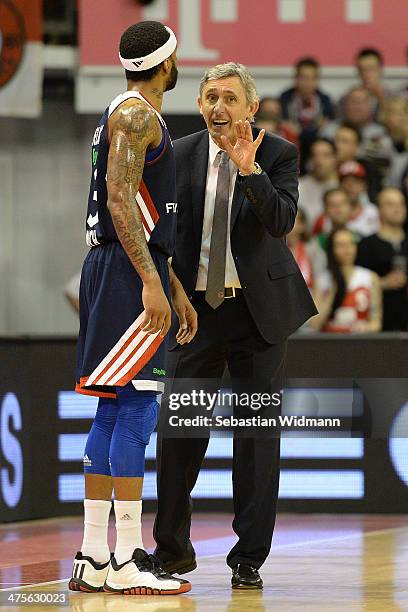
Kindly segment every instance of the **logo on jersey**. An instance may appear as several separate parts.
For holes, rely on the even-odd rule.
[[[89,458],[87,454],[85,454],[85,456],[83,458],[83,462],[84,466],[88,467],[92,467],[92,462],[90,458]]]
[[[90,228],[92,228],[99,222],[98,213],[97,211],[96,213],[93,217],[90,213],[87,220],[87,223]]]
[[[177,213],[177,209],[178,205],[177,203],[166,203],[166,212],[169,213],[174,212],[172,213]]]
[[[97,238],[97,234],[96,230],[87,230],[86,233],[86,243],[88,247],[98,246],[100,244]]]
[[[160,368],[153,368],[153,373],[159,376],[164,376],[166,375],[166,371],[164,369]]]
[[[92,146],[97,146],[100,144],[100,140],[102,132],[104,128],[104,125],[103,125],[96,128],[93,139],[92,144]]]

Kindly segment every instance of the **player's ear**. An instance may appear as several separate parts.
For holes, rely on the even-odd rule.
[[[165,72],[165,74],[166,74],[170,73],[172,65],[170,58],[166,58],[168,59],[164,60],[162,65]]]
[[[198,97],[197,100],[197,104],[199,111],[201,115],[203,114],[202,107],[202,102],[201,97]]]

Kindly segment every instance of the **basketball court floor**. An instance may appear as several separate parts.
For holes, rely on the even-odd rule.
[[[272,553],[260,572],[265,582],[263,591],[233,591],[230,586],[230,571],[225,562],[225,555],[235,540],[231,530],[231,516],[224,514],[198,514],[194,516],[193,538],[198,558],[198,568],[187,576],[193,585],[190,593],[178,596],[120,596],[116,595],[72,593],[66,589],[73,557],[81,543],[82,519],[78,517],[61,518],[10,524],[0,526],[1,557],[0,562],[0,610],[54,610],[82,612],[93,612],[139,610],[143,612],[248,612],[285,611],[326,612],[371,612],[408,611],[408,521],[405,516],[280,514],[278,518]],[[154,545],[152,535],[153,515],[144,515],[144,544],[150,550]],[[22,597],[37,594],[43,599],[55,600],[49,604],[21,603]],[[113,528],[110,532],[110,543],[114,544]]]

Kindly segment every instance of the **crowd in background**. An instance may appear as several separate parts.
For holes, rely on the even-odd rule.
[[[383,82],[383,57],[377,49],[365,48],[357,54],[355,63],[360,83],[344,94],[337,103],[319,88],[319,63],[313,58],[303,58],[296,63],[293,87],[283,92],[279,98],[266,97],[262,99],[255,119],[257,126],[282,136],[299,146],[300,156],[299,211],[295,225],[288,237],[288,243],[318,306],[320,314],[312,319],[301,331],[318,330],[329,332],[408,331],[408,251],[407,220],[408,170],[408,87],[400,91],[390,91]]]

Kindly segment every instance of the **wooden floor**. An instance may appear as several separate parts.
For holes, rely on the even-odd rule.
[[[198,557],[198,569],[188,575],[193,587],[191,593],[181,596],[155,597],[132,597],[98,594],[71,593],[66,589],[73,556],[81,544],[82,522],[78,517],[4,525],[0,526],[0,610],[54,610],[84,612],[139,610],[143,612],[239,612],[243,611],[366,612],[408,611],[408,518],[404,516],[291,515],[279,515],[271,556],[261,570],[265,586],[263,592],[232,591],[230,587],[230,571],[225,562],[225,554],[236,540],[231,531],[231,516],[221,515],[195,515],[193,537]],[[10,594],[32,594],[39,591],[43,594],[60,593],[67,599],[68,605],[26,606],[9,602]],[[150,548],[154,545],[151,535],[152,517],[147,515],[144,520],[144,545]],[[113,544],[114,536],[112,528],[109,536]]]

